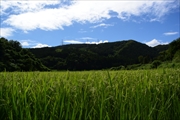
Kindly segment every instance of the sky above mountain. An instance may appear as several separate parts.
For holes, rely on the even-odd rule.
[[[180,5],[179,0],[110,0],[36,0],[0,0],[0,18],[1,16],[0,25],[0,37],[5,37],[5,38],[19,41],[23,47],[28,48],[33,48],[51,46],[55,46],[67,44],[82,44],[80,43],[95,44],[132,39],[146,44],[150,46],[155,46],[161,44],[167,44],[176,39],[180,36]]]

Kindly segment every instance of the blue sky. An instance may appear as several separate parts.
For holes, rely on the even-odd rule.
[[[1,0],[0,3],[1,20],[0,33],[0,37],[5,37],[5,38],[19,41],[23,47],[28,48],[34,48],[50,46],[56,46],[64,44],[79,44],[83,43],[90,44],[95,44],[125,40],[133,39],[146,44],[150,46],[155,46],[161,44],[167,44],[176,39],[180,36],[180,5],[179,0],[130,0],[126,1],[120,0],[70,0],[41,0],[37,1],[33,0]]]

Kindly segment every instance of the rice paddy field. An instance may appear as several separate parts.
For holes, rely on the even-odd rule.
[[[0,72],[0,120],[180,120],[180,69],[157,69],[155,70],[138,70],[106,71],[94,71],[72,72],[68,71],[60,72]]]

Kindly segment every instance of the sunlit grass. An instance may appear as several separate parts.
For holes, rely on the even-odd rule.
[[[95,71],[73,72],[65,71],[67,72],[11,72],[13,73],[5,72],[0,73],[0,120],[50,120],[100,120],[164,120],[168,119],[172,120],[176,120],[180,118],[180,70],[176,69],[160,69],[158,70],[147,70],[125,71]]]

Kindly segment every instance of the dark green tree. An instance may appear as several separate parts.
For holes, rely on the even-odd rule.
[[[167,59],[171,60],[172,61],[174,56],[179,49],[180,51],[180,38],[177,39],[173,41],[169,44],[169,47],[167,51]]]
[[[20,43],[18,41],[8,40],[4,38],[0,38],[0,71],[5,71],[3,70],[10,71],[30,71],[39,70],[48,70],[48,68],[46,67],[27,49],[22,48]]]

